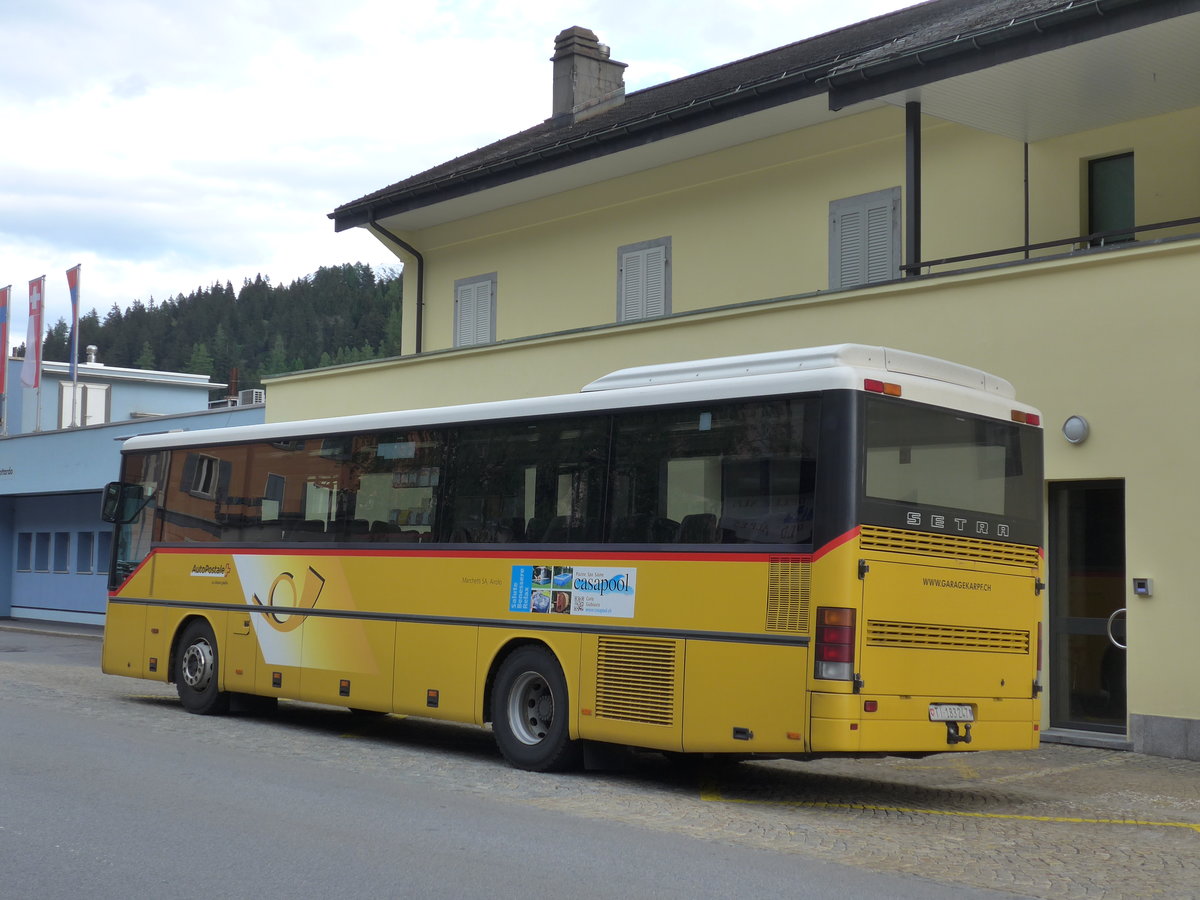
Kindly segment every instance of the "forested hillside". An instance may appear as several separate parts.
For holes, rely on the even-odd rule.
[[[269,278],[247,279],[236,292],[228,281],[159,302],[135,300],[126,311],[115,305],[102,320],[95,310],[80,316],[79,361],[85,361],[85,347],[90,344],[98,347],[98,361],[104,365],[206,374],[218,382],[228,382],[232,368],[237,367],[239,388],[259,386],[263,376],[400,354],[401,284],[398,270],[375,273],[369,266],[359,263],[323,269],[285,286],[271,284]],[[48,331],[43,344],[44,359],[66,361],[69,353],[69,323],[61,319]]]

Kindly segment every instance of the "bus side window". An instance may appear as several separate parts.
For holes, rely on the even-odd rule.
[[[608,436],[606,416],[573,420],[553,420],[536,423],[519,421],[460,428],[454,436],[448,469],[448,484],[441,504],[446,518],[441,533],[447,541],[473,543],[545,542],[550,543],[597,541],[601,530],[600,514]]]
[[[817,402],[804,399],[768,399],[629,413],[616,418],[607,539],[623,543],[801,543],[811,541],[813,496],[815,489],[815,452],[810,448],[817,431],[808,422]]]

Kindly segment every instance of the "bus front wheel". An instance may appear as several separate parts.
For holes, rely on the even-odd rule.
[[[555,657],[543,647],[527,646],[514,651],[500,666],[493,689],[491,709],[494,737],[503,756],[515,767],[531,771],[561,771],[577,766],[581,756],[580,744],[569,737],[567,688],[565,678]]]
[[[181,635],[174,674],[177,690],[181,703],[187,711],[202,715],[214,715],[226,712],[229,707],[229,695],[218,690],[219,659],[216,639],[210,625],[201,618],[189,623]]]

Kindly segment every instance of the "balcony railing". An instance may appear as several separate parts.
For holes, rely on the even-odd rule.
[[[1061,247],[1099,247],[1133,242],[1132,234],[1200,224],[1200,217],[1190,217],[1112,231],[1092,233],[1058,240],[1035,243],[932,260],[926,260],[902,265],[901,270],[905,276],[920,276],[923,269],[1019,254],[1023,254],[1028,259],[1030,252]]]

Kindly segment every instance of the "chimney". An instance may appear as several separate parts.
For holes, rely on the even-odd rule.
[[[599,43],[595,33],[585,28],[574,26],[561,31],[555,39],[555,54],[552,58],[553,68],[553,110],[550,124],[554,127],[565,127],[621,104],[625,95],[623,71],[627,64],[611,60],[608,46]]]

